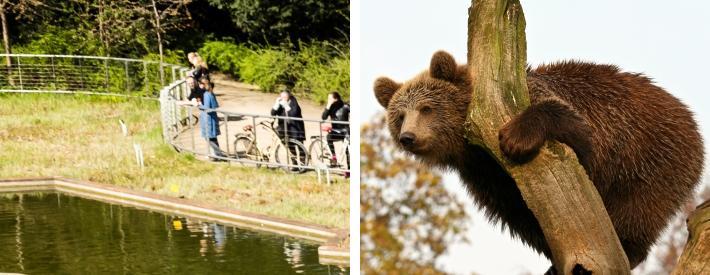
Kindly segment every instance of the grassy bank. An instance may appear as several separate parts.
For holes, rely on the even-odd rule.
[[[331,185],[319,184],[314,174],[295,175],[287,174],[279,170],[258,169],[231,164],[202,162],[187,154],[179,154],[162,142],[158,102],[138,99],[72,95],[29,94],[0,94],[0,178],[61,176],[111,184],[178,197],[183,197],[241,210],[342,228],[347,228],[349,220],[349,187],[344,181]],[[142,170],[136,165],[133,147],[134,142],[143,147],[146,167]],[[123,119],[128,125],[130,136],[124,137],[119,127],[118,119]]]

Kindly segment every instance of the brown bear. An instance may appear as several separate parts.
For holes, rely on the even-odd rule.
[[[623,72],[615,66],[575,61],[566,61],[527,69],[527,81],[531,105],[499,129],[500,149],[513,161],[524,162],[534,157],[547,140],[556,140],[565,143],[573,149],[601,196],[632,268],[644,261],[650,248],[682,204],[691,197],[701,175],[703,163],[703,143],[692,114],[686,106],[642,74]],[[375,80],[374,91],[378,102],[386,108],[389,129],[398,146],[426,164],[458,172],[470,193],[492,222],[501,222],[510,229],[511,234],[550,258],[551,253],[537,221],[524,202],[514,181],[496,161],[481,148],[468,143],[464,136],[464,125],[471,96],[471,81],[465,65],[458,66],[450,54],[440,51],[433,55],[429,70],[401,84],[385,77]]]

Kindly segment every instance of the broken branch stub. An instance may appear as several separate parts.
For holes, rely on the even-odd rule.
[[[676,267],[671,275],[700,274],[704,272],[710,272],[710,199],[696,208],[687,220],[687,225],[689,234],[687,242]]]

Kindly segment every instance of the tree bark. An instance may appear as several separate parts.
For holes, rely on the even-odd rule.
[[[674,275],[697,274],[705,274],[710,273],[710,199],[697,207],[695,211],[690,216],[687,221],[689,234],[688,241],[676,267],[672,274]]]
[[[98,5],[99,14],[98,15],[99,31],[100,39],[102,43],[104,50],[104,54],[105,56],[109,56],[109,45],[107,39],[108,39],[106,33],[104,25],[105,7],[104,2],[105,1],[101,0]]]
[[[526,79],[526,53],[525,20],[519,0],[474,0],[469,10],[468,41],[468,60],[469,72],[472,78],[472,98],[466,125],[468,142],[485,148],[504,167],[516,182],[526,203],[539,222],[552,253],[552,261],[559,274],[571,274],[581,268],[594,274],[630,274],[628,261],[598,192],[570,148],[557,142],[547,142],[536,158],[525,164],[516,164],[505,158],[499,148],[498,131],[508,121],[530,105]]]
[[[0,20],[2,24],[3,45],[6,56],[6,65],[8,68],[11,67],[11,58],[9,55],[11,52],[9,38],[7,22],[6,17],[6,11],[5,9],[7,4],[6,0],[0,0]]]
[[[155,0],[152,0],[153,10],[155,18],[155,29],[158,41],[159,56],[160,60],[159,69],[161,84],[161,85],[165,85],[164,80],[163,56],[163,47],[162,43],[161,30],[160,15],[158,12]]]

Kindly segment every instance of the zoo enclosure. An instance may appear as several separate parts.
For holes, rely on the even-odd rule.
[[[0,73],[0,91],[7,92],[38,92],[100,94],[129,96],[158,97],[158,92],[166,82],[171,82],[183,77],[188,69],[181,66],[146,60],[108,57],[63,55],[24,54],[0,54],[3,58],[10,56],[12,66],[2,66],[2,73]]]
[[[69,93],[139,97],[159,99],[161,107],[161,120],[164,140],[178,150],[205,156],[209,155],[208,151],[197,144],[206,142],[200,138],[195,139],[197,129],[195,123],[183,123],[187,121],[192,122],[197,108],[193,106],[177,104],[185,99],[189,91],[183,78],[189,69],[181,66],[145,60],[109,57],[64,55],[30,54],[0,54],[2,58],[10,56],[12,66],[0,66],[0,92],[33,93]],[[229,124],[231,120],[250,121],[256,137],[268,135],[268,133],[258,133],[257,119],[285,119],[289,121],[301,120],[309,124],[318,124],[318,129],[325,123],[335,123],[350,124],[346,122],[330,122],[326,121],[232,112],[217,109],[210,110],[218,113],[224,129],[223,134],[226,152],[230,151],[229,135],[238,133],[234,128],[230,134]],[[228,156],[221,159],[248,164],[257,164],[269,166],[299,168],[344,173],[350,170],[317,165],[310,161],[302,165],[264,161],[256,161],[232,156]],[[179,142],[187,137],[192,141],[187,144]],[[322,140],[323,133],[318,131]],[[169,86],[164,84],[170,82]]]

